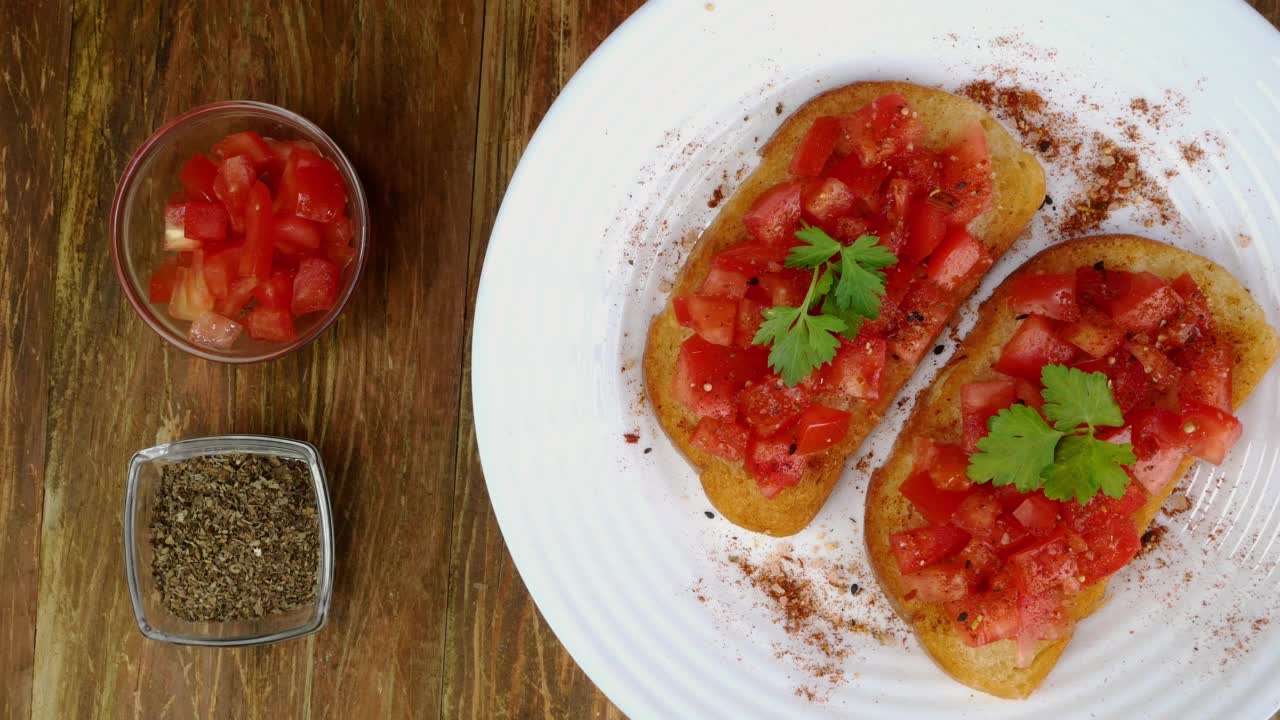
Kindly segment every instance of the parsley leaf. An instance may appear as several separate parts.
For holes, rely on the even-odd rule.
[[[841,244],[819,228],[809,226],[796,232],[796,237],[801,240],[804,244],[792,247],[785,261],[786,267],[797,268],[819,268],[835,255],[840,252],[842,248]]]
[[[843,310],[851,310],[871,320],[878,318],[882,298],[885,294],[885,274],[881,269],[897,263],[897,259],[873,236],[863,235],[856,240],[853,245],[843,248],[840,253],[840,279],[833,290],[837,307]]]
[[[851,245],[843,249],[843,253],[851,256],[861,265],[877,269],[882,269],[896,264],[898,260],[886,246],[879,244],[878,237],[870,235],[862,235]]]
[[[976,483],[991,481],[996,486],[1014,484],[1020,492],[1029,492],[1041,487],[1041,474],[1055,462],[1054,450],[1063,433],[1047,425],[1035,410],[1025,405],[1016,404],[1001,411],[989,421],[990,433],[978,441],[977,446],[979,451],[971,456],[967,476]]]
[[[1088,502],[1100,489],[1110,497],[1121,498],[1130,479],[1120,465],[1130,465],[1137,461],[1130,446],[1116,444],[1097,439],[1089,435],[1071,435],[1064,438],[1057,448],[1055,464],[1044,473],[1044,491],[1047,498],[1058,500],[1067,500],[1073,497],[1082,505]]]
[[[839,339],[833,334],[845,330],[844,322],[834,317],[801,313],[799,308],[776,307],[765,311],[766,319],[755,339],[760,340],[762,334],[768,332],[774,337],[768,360],[769,364],[789,387],[796,385],[814,369],[832,360],[839,345]],[[785,323],[780,339],[777,334],[781,322]]]
[[[1093,427],[1121,427],[1124,423],[1121,410],[1112,395],[1107,376],[1103,372],[1086,373],[1076,368],[1067,368],[1061,365],[1051,364],[1042,369],[1043,396],[1045,400],[1044,414],[1061,431],[1068,432],[1083,424]]]
[[[863,323],[866,318],[851,309],[841,310],[832,296],[828,294],[821,307],[822,314],[838,318],[846,324],[846,329],[840,333],[850,340],[855,339]]]

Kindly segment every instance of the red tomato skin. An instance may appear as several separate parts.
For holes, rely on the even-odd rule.
[[[836,178],[827,177],[808,180],[802,185],[801,204],[803,216],[815,223],[827,227],[836,220],[851,213],[855,206],[855,196],[848,186]]]
[[[744,297],[748,289],[752,276],[746,273],[735,271],[713,266],[709,272],[698,292],[700,295],[726,297],[739,300]]]
[[[942,191],[954,199],[955,207],[950,219],[953,224],[965,225],[991,208],[993,183],[990,159],[984,131],[980,123],[975,123],[960,138],[957,142],[941,153],[941,179]]]
[[[713,344],[694,334],[682,344],[672,382],[672,391],[678,401],[699,415],[724,419],[733,417],[736,412],[738,392],[748,380],[755,380],[766,373],[768,351],[758,347],[747,349],[731,349]]]
[[[841,337],[841,345],[832,361],[819,371],[823,390],[837,392],[854,399],[873,400],[880,398],[881,377],[886,363],[887,344],[883,338],[860,334],[853,341]]]
[[[751,278],[763,273],[781,271],[786,257],[789,252],[789,247],[764,245],[759,243],[741,243],[718,253],[712,260],[713,267],[742,273]]]
[[[1163,344],[1175,347],[1182,346],[1201,337],[1212,335],[1217,328],[1208,305],[1207,298],[1193,278],[1188,273],[1184,273],[1173,281],[1172,286],[1183,302],[1180,314],[1159,332],[1158,338]]]
[[[1077,555],[1078,571],[1084,585],[1091,584],[1107,577],[1120,569],[1136,556],[1141,547],[1140,535],[1134,524],[1133,518],[1129,515],[1110,513],[1081,535],[1088,547],[1088,552]]]
[[[274,156],[272,149],[260,135],[253,131],[244,131],[226,136],[211,148],[214,155],[224,160],[240,155],[247,156],[256,167],[269,162]]]
[[[1234,362],[1234,350],[1229,343],[1211,335],[1196,339],[1173,353],[1171,359],[1183,371],[1178,395],[1181,401],[1198,401],[1229,412],[1233,410],[1232,397],[1232,374]]]
[[[763,308],[761,304],[749,298],[743,297],[738,304],[738,311],[734,335],[734,345],[740,348],[750,348],[754,346],[754,338],[764,320],[762,312]]]
[[[914,471],[899,487],[899,492],[910,501],[913,507],[931,524],[939,525],[948,521],[973,490],[954,491],[942,490],[936,486],[928,472]]]
[[[1016,388],[1013,380],[995,380],[966,384],[961,387],[961,400],[963,441],[962,446],[965,451],[971,453],[977,451],[977,442],[989,432],[988,419],[1013,403],[1016,399]]]
[[[969,494],[957,509],[951,520],[952,524],[967,532],[973,537],[988,540],[992,539],[1001,511],[1000,503],[992,493],[979,491]]]
[[[1076,270],[1078,301],[1084,305],[1092,305],[1110,314],[1113,300],[1126,292],[1133,276],[1131,272],[1105,269],[1100,263],[1095,266],[1082,266]]]
[[[274,225],[272,215],[272,202],[269,189],[262,182],[255,182],[250,189],[245,211],[246,238],[240,262],[240,275],[256,277],[260,280],[266,280],[271,272],[274,237]]]
[[[798,147],[789,167],[790,174],[800,177],[811,177],[820,175],[833,152],[842,132],[842,123],[840,118],[829,116],[816,118]]]
[[[733,421],[726,421],[705,417],[700,419],[690,438],[691,445],[710,454],[731,461],[740,461],[744,458],[751,437],[750,430],[741,424]]]
[[[1054,590],[1062,590],[1073,593],[1080,589],[1079,572],[1064,529],[1060,528],[1056,531],[1029,547],[1012,554],[1008,560],[1010,567],[1014,569],[1020,592],[1035,595]]]
[[[1135,411],[1126,416],[1127,424],[1131,426],[1133,450],[1137,460],[1129,472],[1150,494],[1160,494],[1172,480],[1187,451],[1189,443],[1178,415],[1160,408],[1150,408]]]
[[[218,167],[202,153],[195,153],[184,166],[180,172],[179,178],[188,197],[207,202],[212,202],[217,199],[214,190],[214,183],[218,174]]]
[[[790,424],[810,405],[810,399],[803,387],[787,387],[780,382],[766,378],[759,382],[749,384],[739,395],[739,414],[757,437],[773,436]]]
[[[215,312],[227,318],[236,319],[252,298],[254,290],[259,282],[256,277],[239,278],[230,284],[227,296],[218,300],[215,305]]]
[[[270,278],[257,284],[253,291],[253,298],[261,305],[267,307],[288,309],[293,293],[293,278],[290,273],[283,271],[276,271]]]
[[[287,308],[269,307],[265,305],[259,305],[252,308],[245,317],[245,326],[251,338],[275,342],[289,342],[297,338],[292,316]]]
[[[1242,433],[1242,425],[1238,419],[1229,413],[1219,408],[1190,399],[1182,404],[1181,428],[1187,438],[1190,454],[1216,465],[1221,464]]]
[[[812,273],[793,269],[785,269],[778,271],[758,274],[758,285],[749,287],[748,295],[757,300],[767,302],[770,307],[779,305],[791,307],[798,307],[803,303],[812,279]]]
[[[345,186],[341,175],[335,166],[328,160],[320,158],[320,163],[297,167],[295,176],[296,206],[296,214],[300,217],[322,223],[332,223],[344,214],[347,200]]]
[[[336,304],[341,282],[339,269],[331,262],[322,258],[306,258],[301,261],[292,288],[291,311],[295,317],[331,309]]]
[[[1003,349],[993,368],[1004,374],[1038,382],[1043,367],[1048,364],[1068,364],[1075,356],[1075,347],[1058,338],[1050,321],[1042,316],[1032,314],[1023,320]]]
[[[925,437],[916,437],[913,443],[913,471],[928,472],[935,486],[942,490],[958,492],[970,489],[972,485],[966,474],[968,463],[967,453],[958,445],[950,443],[939,443]]]
[[[785,433],[771,438],[752,438],[748,445],[745,466],[749,474],[756,479],[758,488],[766,498],[771,499],[786,488],[798,485],[802,478],[806,465],[805,457],[795,452],[795,440],[790,434]]]
[[[278,245],[282,245],[299,252],[308,253],[313,253],[319,250],[323,241],[319,225],[311,221],[292,215],[285,215],[274,218],[273,241]]]
[[[1127,332],[1141,332],[1152,333],[1158,330],[1162,324],[1176,317],[1182,309],[1183,301],[1171,285],[1152,273],[1140,272],[1132,275],[1125,290],[1111,301],[1111,313],[1116,325]]]
[[[1061,274],[1039,274],[1025,275],[1015,279],[1011,291],[1010,304],[1017,314],[1037,314],[1059,321],[1074,322],[1080,319],[1081,311],[1076,298],[1076,273],[1063,273]]]
[[[849,189],[855,199],[855,208],[861,212],[874,215],[881,211],[882,196],[880,190],[885,183],[891,169],[887,164],[880,162],[865,167],[855,154],[832,162],[826,175],[842,182]],[[861,229],[854,233],[841,233],[841,239],[850,242],[866,232],[869,226],[863,221]],[[854,237],[845,237],[850,234]]]
[[[1173,361],[1164,353],[1151,344],[1136,339],[1132,339],[1125,343],[1125,347],[1139,362],[1142,366],[1149,382],[1159,389],[1167,389],[1178,385],[1181,375],[1181,371]]]
[[[851,420],[850,413],[821,405],[813,405],[802,412],[796,423],[797,454],[805,455],[825,451],[845,437]]]
[[[1105,357],[1115,351],[1125,340],[1126,335],[1124,331],[1116,327],[1108,315],[1091,306],[1086,306],[1077,321],[1069,323],[1060,328],[1058,332],[1061,337],[1085,352],[1095,358]]]
[[[944,607],[962,641],[971,647],[978,647],[1015,636],[1018,630],[1018,592],[1011,590],[991,590],[986,592],[973,594],[959,600],[946,603]]]
[[[915,263],[921,263],[934,251],[943,240],[946,230],[946,213],[934,203],[929,202],[925,196],[918,196],[910,205],[906,218],[906,231],[907,237],[904,253],[906,259]]]
[[[779,184],[762,193],[743,216],[743,224],[749,234],[758,241],[767,245],[790,247],[795,244],[795,232],[800,228],[801,212],[801,197],[802,183],[795,181]]]
[[[836,152],[842,155],[852,154],[865,166],[871,166],[905,150],[922,138],[924,128],[904,97],[897,94],[887,94],[873,100],[867,105],[842,119],[843,132],[837,143]]]
[[[948,232],[940,244],[933,252],[928,263],[928,278],[948,292],[960,286],[973,277],[981,274],[991,267],[993,260],[986,246],[974,239],[968,232],[961,228],[954,228]]]
[[[1034,492],[1025,494],[1025,498],[1012,512],[1013,517],[1025,528],[1034,535],[1041,536],[1049,534],[1058,525],[1059,504],[1047,498],[1040,492]]]
[[[900,579],[907,598],[927,602],[943,602],[960,600],[969,594],[973,587],[973,576],[965,567],[962,561],[944,561],[925,568],[915,573],[901,575]]]
[[[738,302],[730,298],[691,295],[678,297],[673,300],[673,307],[677,317],[681,324],[691,328],[708,341],[718,345],[729,346],[733,344],[739,306]]]
[[[237,232],[243,232],[245,207],[256,176],[252,162],[247,156],[238,155],[225,159],[219,167],[213,185],[215,194],[225,207],[229,215],[233,229]]]
[[[207,256],[204,261],[204,272],[207,284],[215,298],[220,299],[225,298],[229,293],[231,284],[236,280],[239,263],[240,248],[234,246]]]
[[[893,333],[888,337],[890,357],[911,365],[917,364],[924,353],[932,348],[935,340],[954,309],[956,300],[950,292],[940,287],[927,278],[921,278],[912,282],[899,305],[901,313]]]
[[[939,525],[892,533],[889,538],[891,549],[895,556],[900,570],[904,575],[917,572],[958,552],[969,542],[970,538],[964,531],[949,525]]]
[[[183,221],[183,232],[185,237],[196,240],[218,242],[226,239],[228,218],[226,210],[220,204],[197,201],[189,201],[186,205]]]

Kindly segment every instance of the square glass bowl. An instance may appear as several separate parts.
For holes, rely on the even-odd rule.
[[[246,435],[225,435],[172,442],[143,450],[134,455],[129,465],[123,524],[127,581],[138,627],[150,639],[179,644],[223,647],[265,644],[299,637],[318,631],[326,622],[331,601],[334,571],[334,532],[324,470],[318,451],[309,443],[273,437]],[[204,623],[186,621],[175,616],[162,604],[151,570],[153,551],[150,540],[150,524],[161,481],[162,468],[166,465],[196,457],[229,454],[269,455],[304,461],[309,468],[320,527],[319,554],[315,595],[312,602],[287,612],[257,619]]]

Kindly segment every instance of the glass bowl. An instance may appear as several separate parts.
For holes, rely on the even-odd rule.
[[[326,623],[331,602],[334,571],[334,532],[324,470],[318,451],[308,443],[280,438],[248,435],[227,435],[178,441],[149,448],[135,454],[129,465],[123,524],[127,581],[137,623],[142,634],[151,639],[178,644],[227,647],[265,644],[299,637],[316,632]],[[300,460],[309,465],[317,507],[320,536],[316,591],[312,602],[288,612],[251,620],[202,623],[182,620],[163,606],[151,572],[153,553],[150,540],[150,522],[160,484],[162,467],[168,464],[199,456],[227,454],[261,454]]]
[[[317,126],[297,114],[269,104],[246,101],[228,101],[201,106],[175,118],[156,131],[131,158],[116,189],[111,214],[111,250],[116,273],[133,308],[152,329],[171,344],[195,356],[224,363],[252,363],[274,359],[308,344],[338,318],[351,296],[367,261],[369,209],[356,171],[339,147]],[[334,307],[326,312],[307,315],[296,320],[297,339],[288,343],[266,342],[243,335],[232,349],[224,351],[198,345],[188,339],[189,323],[170,318],[165,305],[153,305],[149,300],[149,276],[163,261],[164,208],[170,195],[181,188],[178,172],[194,152],[208,153],[212,145],[227,134],[246,130],[281,140],[310,140],[338,167],[348,190],[348,215],[351,221],[355,259],[343,272],[343,286]]]

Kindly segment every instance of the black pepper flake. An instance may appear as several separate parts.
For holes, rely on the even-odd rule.
[[[711,511],[705,511],[704,513],[705,517],[709,519],[713,519],[715,518],[715,514]]]
[[[895,361],[901,360],[901,357],[896,353],[892,353],[891,356]]]
[[[653,448],[652,447],[648,447],[643,450],[643,454],[648,454],[652,452]]]
[[[794,443],[793,443],[789,446],[788,453],[794,455],[798,449],[798,445]]]
[[[966,622],[968,618],[967,612],[961,612],[957,617],[957,622]]]
[[[1052,149],[1052,144],[1048,139],[1043,139],[1038,143],[1038,148],[1040,152],[1047,152]]]
[[[1029,314],[1024,313],[1016,316],[1015,319],[1020,321],[1028,318]]]
[[[970,560],[966,560],[964,565],[965,569],[971,569],[972,567],[972,561]]]
[[[760,281],[758,277],[753,277],[748,280],[748,285],[758,285]]]
[[[861,588],[858,583],[853,583],[850,588],[851,595],[856,596],[861,593]]]
[[[1104,271],[1105,267],[1104,262],[1100,260],[1093,265],[1093,269],[1100,272]]]
[[[938,345],[933,348],[933,352],[935,355],[939,355],[945,352],[945,345]]]
[[[1040,208],[1043,208],[1047,206],[1051,206],[1055,203],[1050,195],[1046,195],[1043,200]]]
[[[1147,529],[1141,537],[1141,543],[1144,545],[1148,545],[1151,543],[1157,538],[1158,534],[1154,529]]]
[[[923,322],[925,319],[924,315],[918,311],[912,310],[908,316],[908,320],[915,322]]]

